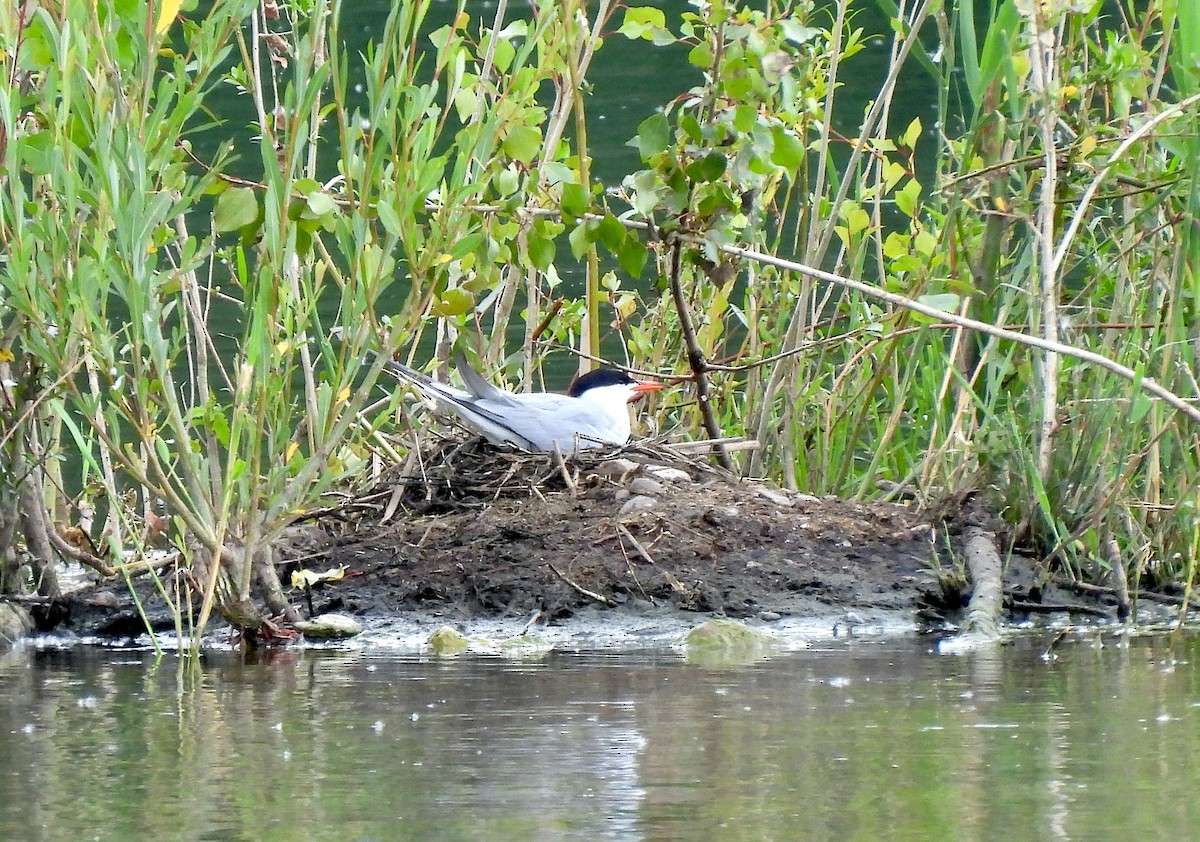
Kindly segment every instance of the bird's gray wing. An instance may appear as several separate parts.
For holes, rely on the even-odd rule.
[[[460,349],[455,358],[455,368],[469,393],[476,398],[494,401],[500,404],[513,404],[513,394],[496,387],[485,378],[468,363],[464,353]]]
[[[480,410],[494,414],[498,422],[531,444],[529,449],[542,452],[552,452],[556,446],[565,453],[580,447],[588,448],[600,442],[622,444],[628,436],[612,429],[612,422],[603,411],[590,402],[563,395],[547,393],[518,395],[518,401],[498,406],[486,400],[475,402]]]
[[[384,364],[385,370],[401,381],[410,383],[423,395],[459,417],[467,427],[483,435],[495,444],[509,444],[527,451],[536,451],[541,449],[518,429],[514,429],[507,416],[512,394],[495,389],[499,399],[480,398],[471,393],[459,390],[431,378],[398,362],[387,360]],[[478,374],[471,371],[478,379],[483,380]]]
[[[472,395],[441,382],[434,380],[430,377],[403,364],[390,359],[384,361],[384,370],[402,382],[407,382],[417,387],[422,393],[432,397],[438,396],[457,400],[470,399]]]

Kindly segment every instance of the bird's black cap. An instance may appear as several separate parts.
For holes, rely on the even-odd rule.
[[[573,381],[567,391],[567,395],[571,397],[578,397],[588,390],[595,388],[616,385],[630,385],[637,382],[624,372],[609,368],[601,368],[589,372],[578,377]]]

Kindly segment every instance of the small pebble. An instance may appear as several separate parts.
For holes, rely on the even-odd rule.
[[[785,493],[777,490],[763,487],[759,487],[758,490],[759,495],[770,501],[778,506],[784,507],[788,507],[792,506],[794,502],[792,498]]]
[[[633,473],[638,472],[639,464],[631,460],[623,458],[616,458],[601,462],[595,467],[595,471],[604,476],[614,479],[620,480]]]
[[[91,607],[106,609],[117,609],[121,607],[121,601],[117,595],[111,590],[102,590],[96,592],[85,600],[85,604]]]
[[[685,471],[681,469],[658,465],[649,465],[644,468],[645,474],[662,482],[692,482],[692,476]]]
[[[667,489],[661,483],[647,477],[636,477],[628,485],[629,491],[633,494],[652,496],[663,495]]]
[[[763,611],[758,614],[760,620],[767,622],[772,622],[780,620],[783,616],[779,613],[774,611]]]
[[[355,636],[361,633],[363,629],[362,625],[352,618],[344,615],[333,613],[317,615],[310,620],[296,623],[296,628],[302,632],[306,637],[313,639],[341,639]]]
[[[617,516],[623,516],[651,510],[658,508],[658,501],[654,498],[642,495],[633,495],[621,507]]]

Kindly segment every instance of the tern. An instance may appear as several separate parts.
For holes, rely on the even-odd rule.
[[[627,443],[631,430],[628,405],[646,394],[664,388],[657,382],[635,380],[623,372],[609,368],[597,369],[577,378],[566,393],[513,393],[496,387],[470,366],[460,351],[454,365],[467,391],[457,389],[392,360],[385,361],[385,370],[401,381],[412,385],[425,397],[453,413],[469,428],[497,445],[510,445],[527,452],[565,452]]]

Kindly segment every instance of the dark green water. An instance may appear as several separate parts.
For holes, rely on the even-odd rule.
[[[1196,640],[1104,638],[1100,649],[1089,638],[1063,640],[1045,661],[1046,640],[1029,638],[991,652],[938,656],[926,638],[828,643],[752,665],[715,669],[691,665],[669,650],[608,654],[562,651],[534,661],[475,656],[449,661],[357,651],[285,652],[266,662],[246,663],[234,655],[209,655],[198,676],[184,676],[174,655],[157,662],[148,653],[80,648],[11,653],[0,660],[0,838],[14,840],[393,840],[397,839],[916,840],[1192,839],[1200,816],[1200,690]]]
[[[148,652],[79,648],[23,650],[0,657],[0,840],[392,840],[396,839],[911,840],[1192,839],[1200,817],[1200,693],[1195,642],[1143,637],[1124,647],[1110,635],[1101,649],[1075,638],[1058,645],[1054,660],[1041,658],[1048,642],[1031,638],[994,652],[955,657],[933,655],[930,642],[911,638],[830,644],[749,665],[715,669],[689,664],[667,648],[610,655],[563,650],[536,660],[475,656],[449,661],[361,650],[282,653],[251,664],[230,653],[209,655],[199,673],[185,673],[173,654],[157,662]],[[614,37],[595,58],[589,129],[599,177],[610,183],[637,167],[636,153],[625,145],[642,119],[696,81],[678,53],[652,51]],[[882,77],[887,44],[879,39],[857,57],[845,75],[838,129],[848,136]],[[932,129],[926,77],[907,78],[891,124],[900,128],[919,112]],[[366,39],[378,28],[389,3],[347,4],[348,32]],[[869,31],[887,31],[874,5],[863,5],[855,22]],[[473,20],[492,17],[494,3],[470,3]],[[662,3],[674,15],[686,2]]]

